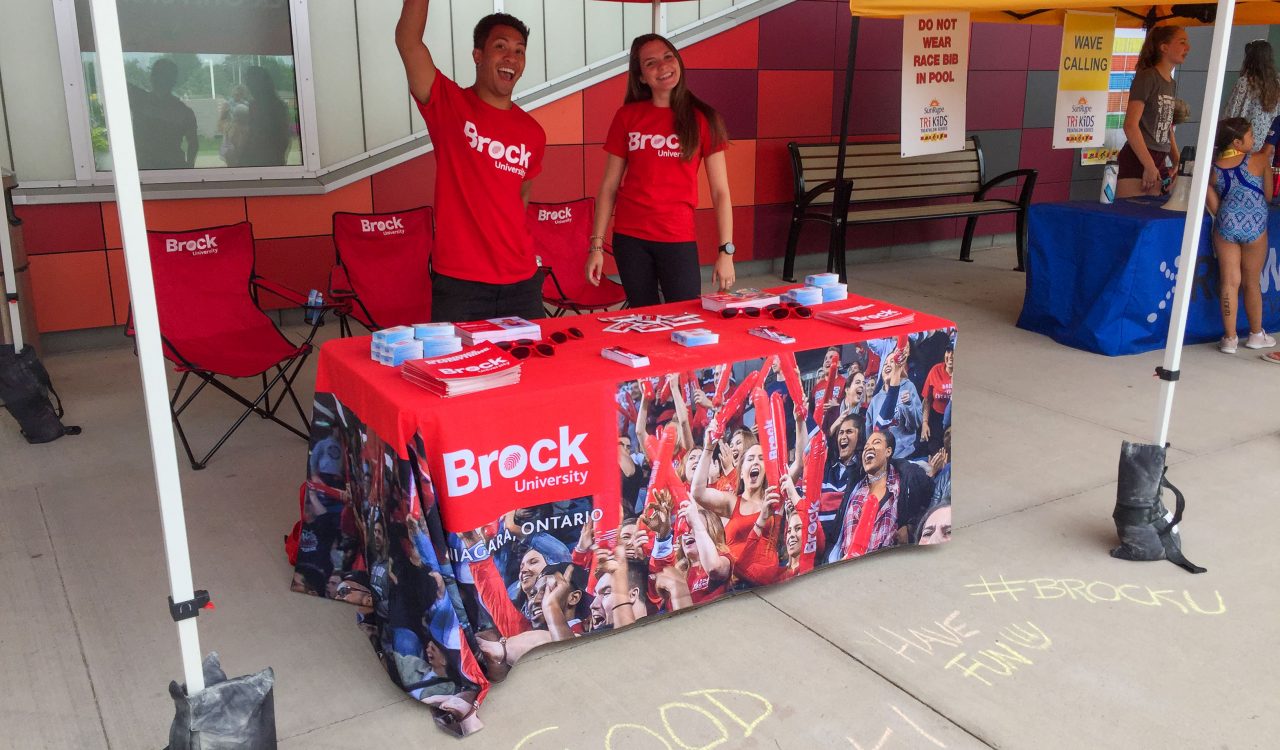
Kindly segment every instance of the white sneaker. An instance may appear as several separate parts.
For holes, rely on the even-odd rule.
[[[1237,351],[1238,341],[1238,337],[1234,336],[1229,337],[1225,336],[1220,339],[1218,347],[1221,352],[1229,354],[1235,354]]]
[[[1268,334],[1264,330],[1256,333],[1251,333],[1245,343],[1246,347],[1252,349],[1261,349],[1270,348],[1276,346],[1276,339]]]

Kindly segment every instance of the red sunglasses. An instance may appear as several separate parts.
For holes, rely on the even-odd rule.
[[[794,302],[786,302],[788,303],[770,305],[764,308],[766,312],[773,318],[778,320],[785,319],[792,316],[805,319],[813,318],[813,311],[809,308]]]
[[[761,315],[761,309],[757,307],[746,307],[742,308],[725,308],[720,311],[721,317],[725,319],[731,319],[736,317],[741,314],[745,317],[752,318],[759,318]]]
[[[498,342],[497,345],[516,359],[523,360],[535,354],[541,357],[552,357],[555,353],[555,348],[552,344],[544,342],[536,342],[526,339],[522,339],[515,342]]]
[[[583,332],[579,329],[575,327],[571,327],[561,331],[556,331],[549,334],[548,338],[556,344],[563,344],[571,339],[580,340],[584,338]]]

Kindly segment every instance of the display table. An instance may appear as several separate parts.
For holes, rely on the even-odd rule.
[[[1090,202],[1047,203],[1034,205],[1029,212],[1030,247],[1027,261],[1026,294],[1017,326],[1049,336],[1060,343],[1100,354],[1121,356],[1165,347],[1186,213],[1162,210],[1155,201],[1130,199],[1107,205]],[[1196,264],[1186,331],[1186,343],[1214,342],[1223,335],[1219,309],[1218,272],[1210,241],[1211,221],[1206,217]],[[1271,245],[1262,277],[1264,325],[1269,330],[1280,328],[1280,276],[1274,238],[1280,235],[1280,209],[1271,209],[1268,229]],[[1247,322],[1242,309],[1239,316],[1240,332],[1248,333]]]
[[[628,625],[636,620],[705,603],[738,590],[782,581],[820,566],[900,544],[943,541],[950,536],[950,411],[953,323],[922,313],[907,325],[868,334],[811,319],[766,320],[797,339],[792,346],[777,344],[746,333],[767,319],[729,319],[685,303],[645,309],[643,313],[697,313],[720,334],[720,344],[689,349],[670,342],[668,333],[605,333],[598,315],[541,321],[544,335],[577,327],[585,336],[556,346],[554,356],[525,359],[520,384],[447,400],[431,395],[369,357],[369,337],[330,340],[320,350],[308,477],[302,491],[302,526],[293,589],[357,604],[358,620],[396,685],[432,708],[439,725],[463,735],[480,727],[475,711],[491,684],[533,647]],[[622,345],[651,357],[651,366],[635,370],[600,357],[601,347]]]

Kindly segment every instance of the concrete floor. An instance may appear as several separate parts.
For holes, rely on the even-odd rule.
[[[950,317],[959,325],[954,542],[941,548],[896,550],[608,637],[535,653],[491,692],[482,714],[488,727],[465,746],[508,750],[670,748],[1273,748],[1280,728],[1280,626],[1273,507],[1280,494],[1280,371],[1246,352],[1227,357],[1208,345],[1188,349],[1174,416],[1170,475],[1191,501],[1183,527],[1185,550],[1210,573],[1194,577],[1167,563],[1124,563],[1108,557],[1117,459],[1121,439],[1150,440],[1158,388],[1151,374],[1160,354],[1107,358],[1076,351],[1014,327],[1024,288],[1008,248],[978,253],[974,264],[931,258],[853,266],[853,290]],[[164,745],[173,711],[166,684],[181,674],[174,627],[166,614],[167,585],[136,362],[128,346],[50,355],[45,361],[83,435],[44,446],[26,446],[5,416],[0,425],[0,748],[156,748]],[[277,725],[283,748],[453,747],[420,706],[395,689],[354,624],[350,607],[291,593],[280,539],[295,520],[306,446],[256,419],[240,431],[204,472],[182,471],[196,585],[213,593],[218,609],[199,618],[203,649],[219,651],[230,675],[275,667]],[[192,418],[213,427],[230,413],[219,399],[208,399]]]

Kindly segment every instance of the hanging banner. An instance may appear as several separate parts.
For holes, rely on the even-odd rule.
[[[1065,13],[1052,146],[1056,149],[1104,146],[1115,27],[1115,15],[1072,11]]]
[[[966,140],[966,106],[970,27],[969,12],[904,15],[903,36],[901,138],[901,155],[905,157],[962,150]]]

